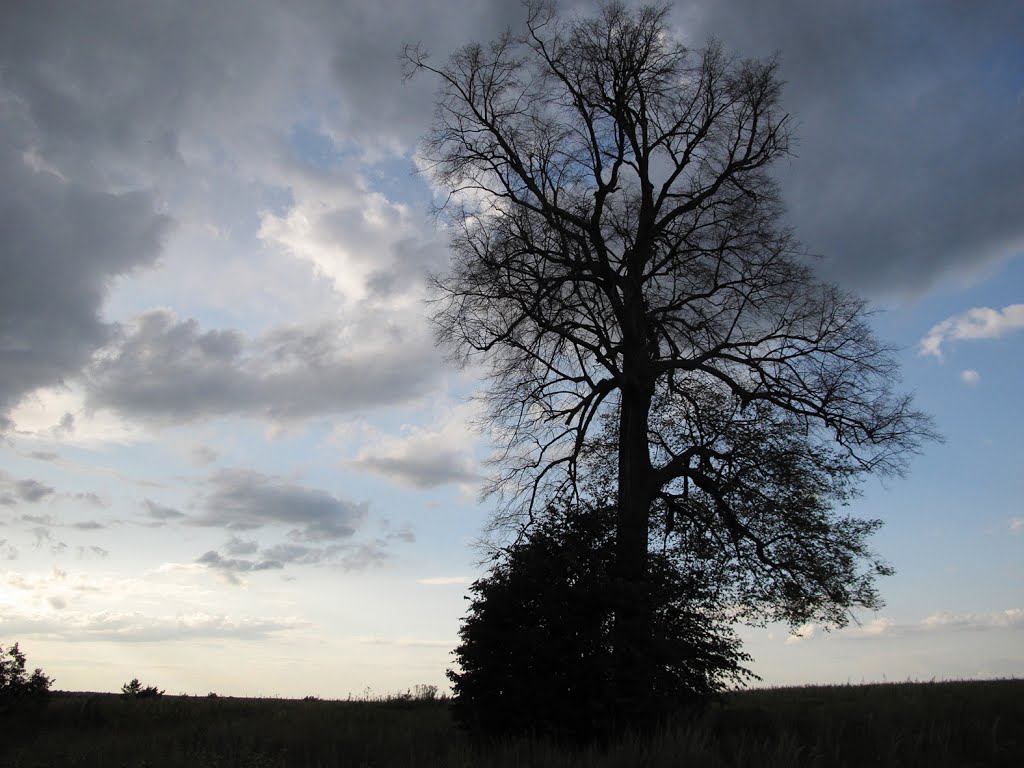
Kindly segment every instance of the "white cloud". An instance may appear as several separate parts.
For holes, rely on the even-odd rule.
[[[422,427],[411,424],[403,425],[400,435],[389,435],[377,433],[371,429],[365,436],[366,441],[354,458],[344,462],[344,466],[381,475],[407,487],[423,489],[449,484],[457,484],[467,493],[473,493],[481,478],[474,451],[478,436],[469,424],[475,412],[475,405],[468,404],[450,408],[444,408],[432,427]]]
[[[799,627],[786,638],[785,645],[794,645],[805,641],[813,637],[817,631],[817,626],[813,623],[806,623]]]
[[[1012,608],[1007,610],[984,613],[957,613],[942,611],[931,614],[921,622],[922,626],[927,629],[950,628],[991,630],[992,629],[1011,629],[1024,628],[1024,609],[1018,608]]]
[[[438,640],[420,639],[415,637],[405,636],[394,638],[387,638],[375,636],[361,636],[353,638],[355,642],[365,645],[408,647],[433,647],[452,648],[457,645],[457,641],[449,640]]]
[[[416,583],[423,585],[442,585],[465,584],[469,583],[469,578],[464,576],[444,576],[440,577],[430,577],[418,579]]]
[[[981,379],[981,375],[975,370],[971,369],[963,370],[960,375],[961,380],[966,384],[971,385],[977,384]]]
[[[1009,529],[1011,533],[1016,534],[1024,533],[1024,517],[1012,517],[1009,522]]]
[[[878,617],[861,626],[859,630],[862,635],[872,637],[881,635],[885,633],[893,626],[894,622],[891,618],[885,617]]]
[[[958,315],[952,316],[933,326],[919,343],[918,354],[923,356],[930,355],[942,360],[943,354],[943,345],[948,341],[998,338],[1011,331],[1024,329],[1024,304],[1012,304],[1000,310],[984,307],[973,308]]]
[[[107,641],[118,642],[161,642],[180,639],[211,638],[230,638],[242,640],[261,640],[275,634],[308,626],[308,622],[295,617],[273,618],[241,617],[222,614],[196,613],[171,616],[154,616],[139,612],[102,611],[90,614],[67,616],[62,599],[49,599],[51,607],[62,612],[59,617],[49,614],[5,614],[0,623],[5,632],[14,632],[24,635],[44,635],[69,642]]]

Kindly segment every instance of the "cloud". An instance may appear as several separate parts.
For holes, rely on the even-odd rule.
[[[384,435],[371,430],[363,437],[365,441],[354,458],[343,462],[346,467],[381,475],[409,488],[424,489],[449,484],[457,484],[468,489],[474,488],[482,479],[474,452],[477,437],[468,423],[474,413],[475,405],[465,405],[450,409],[443,408],[435,426],[427,428],[404,424],[400,435]]]
[[[97,557],[105,560],[109,555],[109,550],[99,546],[92,545],[90,546],[81,546],[77,547],[79,557],[85,559],[93,557]]]
[[[0,470],[0,505],[7,506],[15,506],[21,503],[35,504],[55,494],[55,489],[34,479],[18,479]]]
[[[145,499],[143,505],[146,509],[147,516],[155,520],[163,522],[184,518],[186,515],[178,510],[171,507],[159,504],[149,499]]]
[[[444,585],[469,584],[469,578],[464,576],[444,576],[442,577],[430,577],[417,579],[417,583],[423,585]]]
[[[106,529],[107,525],[96,521],[91,520],[87,521],[81,521],[70,524],[70,527],[85,531]]]
[[[439,640],[423,639],[407,636],[392,638],[387,638],[376,636],[360,636],[353,639],[359,644],[379,646],[413,647],[440,648],[454,648],[458,641],[448,640]]]
[[[431,346],[403,344],[401,338],[374,338],[371,332],[354,339],[352,331],[326,323],[310,327],[282,326],[251,339],[234,330],[203,330],[195,320],[179,320],[171,310],[150,310],[122,329],[115,341],[86,370],[86,408],[113,410],[127,417],[157,424],[173,424],[226,415],[254,416],[280,422],[299,421],[316,416],[400,403],[422,396],[433,388],[441,374],[440,357]]]
[[[231,555],[249,555],[254,554],[259,550],[259,543],[255,540],[244,540],[236,536],[232,536],[224,546],[224,551]]]
[[[1024,532],[1024,517],[1011,517],[1008,526],[1011,533],[1018,534]]]
[[[872,637],[876,637],[888,632],[890,628],[894,626],[894,622],[891,618],[885,617],[877,617],[862,625],[858,628],[860,633],[865,636]]]
[[[214,570],[221,574],[229,583],[236,584],[241,582],[236,574],[271,570],[281,570],[284,564],[277,560],[250,560],[238,558],[224,558],[218,552],[210,550],[200,556],[195,562],[201,565]]]
[[[969,340],[998,338],[1012,331],[1024,329],[1024,304],[1007,305],[1001,310],[984,307],[973,308],[963,313],[948,318],[933,326],[922,339],[918,347],[918,354],[924,356],[931,355],[941,360],[943,356],[943,344],[953,340]]]
[[[808,640],[816,635],[818,627],[813,623],[805,623],[790,633],[784,642],[785,645],[795,645]]]
[[[828,277],[867,294],[921,294],[938,283],[983,272],[1024,249],[1024,221],[1018,206],[1024,191],[1024,104],[1021,100],[1019,29],[1024,28],[1024,4],[998,3],[983,14],[965,14],[961,3],[905,0],[895,14],[887,0],[848,3],[811,0],[685,0],[674,4],[672,17],[688,43],[697,46],[713,35],[739,55],[767,57],[779,51],[784,109],[793,115],[798,140],[793,161],[775,168],[796,234],[812,252],[826,256],[818,266]]]
[[[170,220],[155,210],[156,202],[150,192],[139,190],[114,193],[70,180],[32,162],[34,144],[46,127],[35,123],[41,117],[17,90],[18,69],[10,67],[0,52],[0,71],[5,72],[0,94],[4,107],[0,115],[0,175],[5,181],[0,187],[0,344],[0,420],[6,421],[8,413],[23,397],[40,387],[60,385],[65,377],[73,376],[108,339],[112,327],[101,318],[101,308],[114,278],[152,263],[158,254]],[[0,41],[0,51],[10,48]]]
[[[975,370],[971,369],[963,370],[960,375],[961,380],[966,384],[970,385],[974,385],[981,381],[981,375]]]
[[[973,630],[1024,629],[1024,609],[1018,608],[1005,609],[1007,610],[985,613],[956,613],[944,611],[934,613],[925,618],[920,624],[923,628],[932,630],[946,628]]]
[[[283,633],[306,627],[309,622],[293,617],[286,617],[282,619],[245,617],[200,612],[174,616],[155,616],[139,612],[102,611],[88,614],[67,615],[65,602],[59,596],[46,599],[51,607],[64,609],[60,617],[32,614],[6,614],[0,621],[0,627],[21,636],[44,635],[66,642],[114,642],[119,643],[162,642],[203,639],[227,639],[251,641],[265,640]]]
[[[250,531],[272,526],[289,528],[291,536],[300,541],[311,542],[350,539],[364,523],[368,512],[367,506],[336,497],[325,491],[297,485],[282,479],[248,470],[221,470],[209,479],[201,503],[203,514],[189,519],[192,524],[210,527],[220,527],[233,531]]]

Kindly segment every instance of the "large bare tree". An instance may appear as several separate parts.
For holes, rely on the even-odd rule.
[[[863,300],[818,280],[781,220],[782,206],[769,167],[789,152],[791,119],[781,110],[776,63],[730,57],[716,43],[691,51],[675,39],[664,6],[632,9],[613,1],[593,17],[561,18],[550,2],[528,2],[525,32],[507,34],[488,45],[468,44],[439,67],[417,46],[405,50],[409,74],[426,70],[440,80],[434,125],[423,149],[437,184],[451,193],[443,208],[451,232],[452,265],[435,283],[440,295],[433,315],[439,338],[459,361],[483,363],[489,375],[488,412],[504,443],[492,489],[501,493],[503,520],[532,515],[546,497],[578,494],[588,462],[611,444],[616,492],[616,673],[623,706],[643,696],[651,628],[647,562],[652,533],[678,531],[732,551],[753,575],[782,575],[775,597],[789,604],[782,617],[814,615],[825,603],[845,609],[877,599],[867,582],[844,591],[842,584],[872,527],[824,516],[824,500],[859,474],[900,472],[922,437],[930,434],[928,422],[893,386],[898,372],[890,349],[873,338]],[[838,559],[848,567],[817,567],[814,561],[845,535],[852,537]]]

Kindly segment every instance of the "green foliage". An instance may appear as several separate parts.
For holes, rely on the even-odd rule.
[[[123,697],[131,699],[141,699],[158,698],[163,696],[165,691],[159,689],[155,686],[143,686],[136,677],[128,683],[123,684],[121,689]]]
[[[613,708],[612,635],[615,580],[610,575],[614,543],[612,510],[591,506],[566,506],[550,508],[535,528],[496,561],[488,575],[473,584],[470,609],[460,631],[462,642],[455,651],[460,669],[447,672],[455,691],[454,711],[457,721],[472,730],[488,734],[530,733],[585,742],[618,726]],[[679,569],[679,564],[661,552],[651,552],[649,571],[655,641],[652,647],[654,676],[646,711],[631,720],[636,723],[701,707],[713,694],[752,675],[740,665],[748,660],[715,598],[713,588],[697,571]]]
[[[26,667],[26,656],[16,643],[5,652],[0,646],[0,714],[5,715],[38,709],[45,702],[53,681],[38,667],[29,674]]]

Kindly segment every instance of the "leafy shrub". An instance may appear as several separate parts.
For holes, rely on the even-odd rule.
[[[143,687],[137,678],[133,678],[129,683],[122,684],[122,696],[131,699],[142,699],[163,697],[165,691],[159,689],[155,686],[149,686]]]
[[[461,725],[489,735],[524,733],[585,742],[620,725],[638,725],[684,710],[695,710],[717,692],[752,675],[740,665],[751,658],[742,651],[709,581],[660,552],[651,552],[649,578],[654,616],[655,643],[650,691],[645,712],[615,712],[613,692],[613,579],[611,572],[614,552],[613,511],[589,507],[552,509],[529,535],[506,550],[486,575],[471,586],[470,609],[460,629],[461,643],[455,652],[460,669],[447,671],[455,692],[454,715]]]
[[[48,695],[53,679],[44,674],[40,668],[36,668],[30,675],[26,668],[26,656],[16,643],[5,652],[0,646],[0,713],[5,715],[34,709],[44,704]]]

